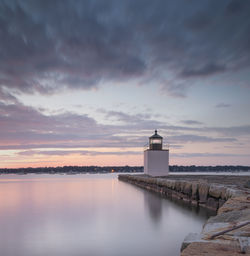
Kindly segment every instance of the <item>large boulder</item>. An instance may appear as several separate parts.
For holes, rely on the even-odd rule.
[[[219,214],[213,217],[210,217],[207,222],[208,223],[213,223],[230,222],[236,222],[249,221],[250,217],[250,209],[245,209],[243,210],[235,210],[228,212],[219,213]]]
[[[223,197],[223,200],[225,198],[226,188],[227,187],[219,185],[213,184],[211,184],[209,188],[209,196],[216,198],[220,198]]]
[[[223,205],[218,211],[218,215],[219,214],[232,211],[238,210],[238,211],[246,209],[250,209],[250,197],[240,196],[238,197],[233,197],[227,200]]]
[[[206,207],[213,210],[217,210],[219,206],[219,201],[217,199],[210,197],[209,197],[206,202]]]
[[[195,242],[191,244],[185,249],[182,251],[181,256],[216,256],[241,256],[242,254],[239,249],[239,245],[237,241],[231,241],[227,243],[203,242]],[[246,251],[247,255],[249,255],[250,251],[248,250]]]
[[[199,184],[198,188],[199,196],[199,202],[201,203],[205,203],[207,200],[209,188],[209,185],[206,183],[202,183],[204,182],[200,183]]]

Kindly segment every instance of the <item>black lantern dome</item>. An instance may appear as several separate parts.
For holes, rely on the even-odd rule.
[[[149,138],[149,149],[152,150],[162,150],[162,143],[163,137],[161,137],[161,136],[157,134],[157,130],[155,130],[155,134],[150,137]]]

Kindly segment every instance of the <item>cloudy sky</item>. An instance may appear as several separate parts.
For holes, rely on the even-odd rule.
[[[164,142],[170,144],[170,164],[197,165],[250,165],[250,1],[236,0],[174,0],[78,0],[28,0],[22,1],[0,0],[0,168],[9,167],[80,165],[142,165],[142,155],[143,147],[156,128],[164,138]]]

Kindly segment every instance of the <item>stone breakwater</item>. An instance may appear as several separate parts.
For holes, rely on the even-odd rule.
[[[173,198],[186,201],[188,203],[217,211],[217,215],[208,219],[203,228],[201,234],[190,233],[184,241],[181,247],[181,256],[212,256],[216,255],[220,256],[243,255],[250,255],[250,201],[249,176],[204,175],[170,175],[166,177],[152,177],[145,175],[118,175],[119,180],[125,181],[151,191],[153,191],[169,198]]]

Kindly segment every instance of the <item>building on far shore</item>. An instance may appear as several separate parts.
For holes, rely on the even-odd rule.
[[[163,137],[157,134],[157,130],[155,130],[155,134],[150,137],[149,138],[149,144],[144,147],[146,147],[144,151],[144,173],[153,176],[164,176],[168,175],[169,171],[169,149],[167,146],[163,146]]]

